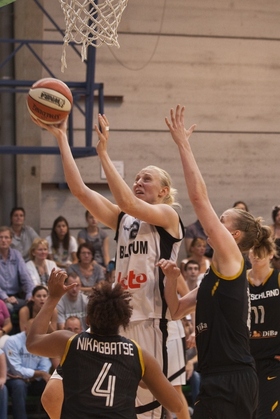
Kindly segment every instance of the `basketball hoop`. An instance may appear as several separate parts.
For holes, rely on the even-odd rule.
[[[67,67],[66,60],[66,46],[71,42],[82,45],[81,57],[83,62],[87,57],[87,49],[89,45],[96,47],[100,46],[104,43],[108,45],[113,45],[119,48],[117,29],[121,19],[123,12],[127,5],[128,0],[102,0],[99,6],[97,0],[59,0],[62,9],[64,13],[66,27],[64,41],[63,51],[61,60],[62,64],[61,72]]]

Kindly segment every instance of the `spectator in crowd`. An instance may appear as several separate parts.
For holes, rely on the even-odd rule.
[[[115,281],[115,275],[116,263],[115,258],[114,258],[110,260],[107,266],[106,273],[106,280],[111,283],[114,283]]]
[[[66,320],[64,326],[64,330],[67,330],[77,334],[77,333],[81,333],[83,330],[82,326],[81,319],[76,316],[69,316]]]
[[[48,288],[42,285],[38,285],[34,287],[32,293],[32,297],[27,303],[27,304],[22,307],[19,312],[19,321],[20,331],[25,331],[27,327],[28,322],[30,319],[34,319],[41,309],[45,302],[48,296]],[[57,311],[55,308],[50,322],[48,331],[49,333],[57,329]]]
[[[261,245],[255,246],[249,251],[249,256],[252,268],[247,271],[247,276],[249,284],[250,299],[251,305],[251,322],[250,345],[251,352],[256,362],[256,366],[259,383],[259,389],[258,408],[254,417],[260,419],[275,419],[280,417],[280,333],[280,276],[279,271],[271,268],[270,262],[275,252],[275,244],[271,235],[271,229],[267,227],[267,234],[265,239]]]
[[[70,274],[74,272],[78,275],[81,281],[81,291],[85,293],[90,293],[94,285],[105,278],[105,273],[103,267],[94,260],[94,251],[90,244],[86,243],[83,243],[79,245],[77,252],[78,263],[73,264],[68,267],[67,272]]]
[[[119,283],[114,288],[107,281],[102,281],[95,286],[90,297],[88,307],[88,321],[90,325],[90,331],[75,335],[68,331],[60,331],[55,334],[46,335],[47,325],[53,309],[70,286],[65,286],[63,272],[52,272],[49,282],[50,297],[35,320],[29,333],[27,343],[29,350],[44,356],[64,356],[66,347],[68,350],[61,363],[63,378],[64,400],[62,406],[61,419],[72,417],[79,418],[88,418],[92,417],[108,419],[113,417],[135,419],[135,403],[136,391],[141,379],[152,392],[157,400],[165,405],[167,409],[179,413],[183,405],[176,392],[163,374],[157,361],[147,351],[143,350],[134,342],[120,335],[119,331],[120,325],[125,329],[129,323],[132,310],[130,303],[131,297],[129,292],[123,289]],[[103,381],[109,379],[107,391],[102,390],[101,386]],[[86,346],[77,345],[77,341],[84,342]],[[102,394],[106,399],[107,403],[101,401]],[[97,350],[105,347],[113,350]],[[95,343],[91,348],[90,342]]]
[[[34,283],[34,286],[38,285],[42,285],[47,286],[47,282],[50,274],[53,268],[57,268],[56,263],[52,260],[47,259],[49,252],[49,246],[47,240],[39,237],[36,237],[33,241],[29,250],[29,260],[26,264],[29,273]]]
[[[78,317],[81,321],[83,330],[87,330],[86,318],[87,306],[88,302],[88,298],[81,290],[81,282],[79,277],[74,273],[69,273],[66,282],[67,287],[75,283],[63,296],[60,300],[57,306],[58,318],[58,329],[64,329],[66,320],[69,316],[74,316]]]
[[[78,244],[87,243],[91,245],[94,250],[94,258],[96,262],[106,268],[110,260],[109,251],[109,239],[108,235],[104,229],[99,227],[96,218],[87,210],[85,214],[86,221],[87,223],[87,227],[83,228],[78,234],[77,238]]]
[[[205,256],[211,259],[213,254],[213,251],[207,240],[207,236],[198,218],[195,222],[187,226],[185,230],[185,247],[187,255],[188,256],[190,256],[190,247],[192,242],[194,238],[199,237],[205,240],[206,240],[207,245],[206,247]]]
[[[76,254],[77,250],[77,242],[74,236],[71,236],[68,222],[65,217],[59,215],[54,221],[50,235],[46,237],[46,239],[49,245],[49,253],[48,258],[55,261],[58,267],[65,269],[73,263],[77,263],[77,258]]]
[[[280,205],[275,205],[272,210],[272,215],[273,223],[274,224],[270,225],[272,232],[272,237],[275,239],[273,240],[280,239]]]
[[[189,259],[184,259],[181,263],[181,268],[180,266],[181,271],[184,271],[184,265],[191,259],[196,261],[199,263],[200,271],[200,275],[198,279],[199,280],[201,280],[204,274],[210,266],[211,260],[205,256],[205,255],[207,244],[206,240],[200,237],[197,237],[192,240],[189,251],[190,253]]]
[[[276,270],[280,271],[280,239],[276,239],[275,242],[276,249],[275,250],[275,254],[274,254],[272,259],[271,260],[271,264],[272,268],[276,269]]]
[[[233,208],[240,209],[245,210],[243,211],[249,212],[249,209],[247,205],[244,201],[236,201],[235,203],[234,201]]]
[[[7,419],[8,417],[8,391],[6,385],[5,386],[7,375],[7,371],[6,358],[4,353],[2,349],[0,349],[0,419]]]
[[[12,236],[12,232],[10,228],[6,226],[2,226],[0,229],[0,297],[6,304],[10,314],[17,313],[20,308],[31,298],[32,292],[34,285],[32,279],[31,279],[25,263],[19,251],[11,248]]]
[[[51,366],[51,363],[49,358],[31,354],[26,347],[26,338],[33,320],[29,320],[26,331],[24,331],[9,337],[3,349],[5,353],[7,361],[7,379],[6,384],[10,396],[12,400],[12,410],[14,419],[27,419],[26,406],[26,398],[28,395],[32,395],[40,397],[50,377],[49,371]]]
[[[1,299],[0,302],[0,349],[3,348],[3,347],[5,343],[8,338],[13,326],[11,321],[10,314],[6,305]]]
[[[24,208],[20,207],[14,207],[10,213],[10,217],[11,227],[13,235],[12,240],[11,247],[18,250],[21,254],[26,263],[29,259],[29,250],[31,245],[33,241],[38,235],[37,233],[31,226],[25,225],[25,212]]]
[[[198,262],[192,259],[189,259],[186,263],[185,265],[184,263],[183,271],[181,272],[185,280],[190,291],[194,289],[198,286],[200,282],[199,279],[200,267]]]

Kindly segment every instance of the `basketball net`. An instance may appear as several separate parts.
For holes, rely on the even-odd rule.
[[[64,39],[63,51],[61,59],[61,71],[64,72],[64,68],[67,68],[66,57],[66,48],[70,41],[82,45],[81,56],[83,62],[87,58],[87,49],[89,45],[96,47],[101,46],[104,42],[108,45],[113,45],[119,47],[117,29],[121,19],[123,12],[127,5],[128,0],[102,0],[99,6],[96,0],[59,0],[62,9],[64,13],[66,27]]]

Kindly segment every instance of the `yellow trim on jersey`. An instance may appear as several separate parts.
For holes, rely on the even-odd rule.
[[[142,372],[142,378],[145,372],[145,366],[143,358],[142,350],[140,346],[139,346],[137,342],[132,339],[130,339],[137,347],[139,356],[140,364]]]
[[[241,267],[238,273],[234,276],[232,276],[228,277],[223,275],[217,271],[213,265],[213,263],[211,263],[211,267],[213,271],[216,275],[217,276],[221,279],[228,280],[234,280],[238,278],[241,274],[244,267],[244,263],[245,263],[243,258],[242,257]]]
[[[270,272],[269,273],[261,284],[258,284],[263,286],[269,279],[273,273],[273,268],[270,268]],[[247,279],[251,286],[255,286],[257,285],[253,283],[251,278],[250,278],[249,274],[252,270],[253,269],[249,269],[248,271],[247,269]],[[278,283],[279,281],[280,275],[278,278]]]
[[[72,337],[70,337],[66,344],[64,353],[61,359],[60,364],[61,365],[63,364],[65,360],[69,350],[70,346],[70,345],[72,341],[76,335],[75,333]]]

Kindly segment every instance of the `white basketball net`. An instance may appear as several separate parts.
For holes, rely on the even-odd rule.
[[[119,48],[117,29],[121,19],[123,12],[127,5],[128,0],[101,0],[99,5],[95,4],[95,0],[59,0],[62,9],[64,13],[66,28],[64,39],[63,51],[61,60],[62,64],[62,72],[66,66],[66,47],[70,41],[82,45],[81,57],[83,62],[87,57],[87,47],[90,45],[98,47],[105,43],[108,45],[114,45]]]

